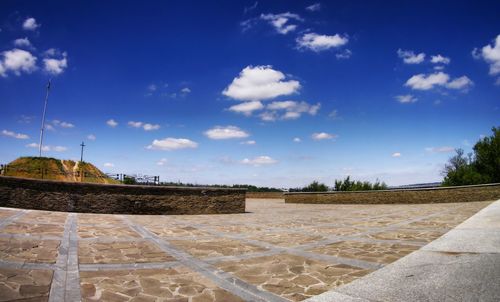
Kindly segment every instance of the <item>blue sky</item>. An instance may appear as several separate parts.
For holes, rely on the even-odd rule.
[[[6,163],[22,155],[36,155],[46,81],[52,77],[52,88],[48,106],[44,155],[69,159],[79,159],[81,141],[86,142],[85,159],[107,172],[161,175],[161,180],[216,184],[245,183],[266,186],[286,187],[303,186],[316,179],[331,185],[335,179],[350,175],[356,179],[373,181],[377,178],[391,185],[439,181],[441,169],[456,147],[470,151],[474,142],[500,122],[500,4],[493,1],[344,1],[326,2],[304,1],[128,1],[84,1],[78,2],[0,1],[0,162]]]

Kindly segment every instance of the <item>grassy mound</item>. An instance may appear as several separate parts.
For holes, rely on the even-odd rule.
[[[21,157],[8,164],[4,175],[8,176],[23,177],[28,178],[45,179],[74,182],[84,181],[83,182],[115,184],[120,182],[109,177],[92,164],[84,162],[76,162],[72,160],[60,160],[55,158],[41,157]],[[82,170],[84,175],[82,180],[81,177]]]

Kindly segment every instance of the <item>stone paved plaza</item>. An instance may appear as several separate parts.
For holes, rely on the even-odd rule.
[[[247,213],[224,215],[150,216],[81,214],[0,208],[0,301],[193,301],[299,301],[322,293],[364,276],[415,251],[444,234],[489,204],[485,202],[406,205],[317,205],[285,204],[283,200],[269,200],[248,199]]]

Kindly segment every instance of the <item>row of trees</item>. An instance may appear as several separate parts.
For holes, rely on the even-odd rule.
[[[314,181],[306,187],[300,188],[290,189],[290,192],[316,192],[339,191],[360,191],[379,190],[383,190],[389,188],[385,183],[378,180],[374,183],[367,181],[355,181],[350,179],[350,176],[348,176],[344,179],[334,181],[334,185],[331,189],[325,184]]]
[[[500,183],[500,128],[492,127],[493,134],[479,140],[474,146],[472,152],[465,155],[463,149],[456,149],[456,155],[451,157],[442,172],[444,177],[443,186],[450,186],[478,184],[493,183]]]

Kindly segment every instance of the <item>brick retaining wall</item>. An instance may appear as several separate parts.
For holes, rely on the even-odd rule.
[[[481,185],[416,189],[387,190],[373,191],[338,192],[316,193],[284,193],[285,203],[331,204],[408,204],[431,203],[442,203],[461,202],[480,201],[495,200],[500,199],[500,184],[488,184],[486,185]]]
[[[0,206],[42,210],[73,212],[104,213],[117,214],[212,214],[245,213],[245,189],[213,188],[194,188],[132,185],[115,185],[53,181],[0,176]]]

